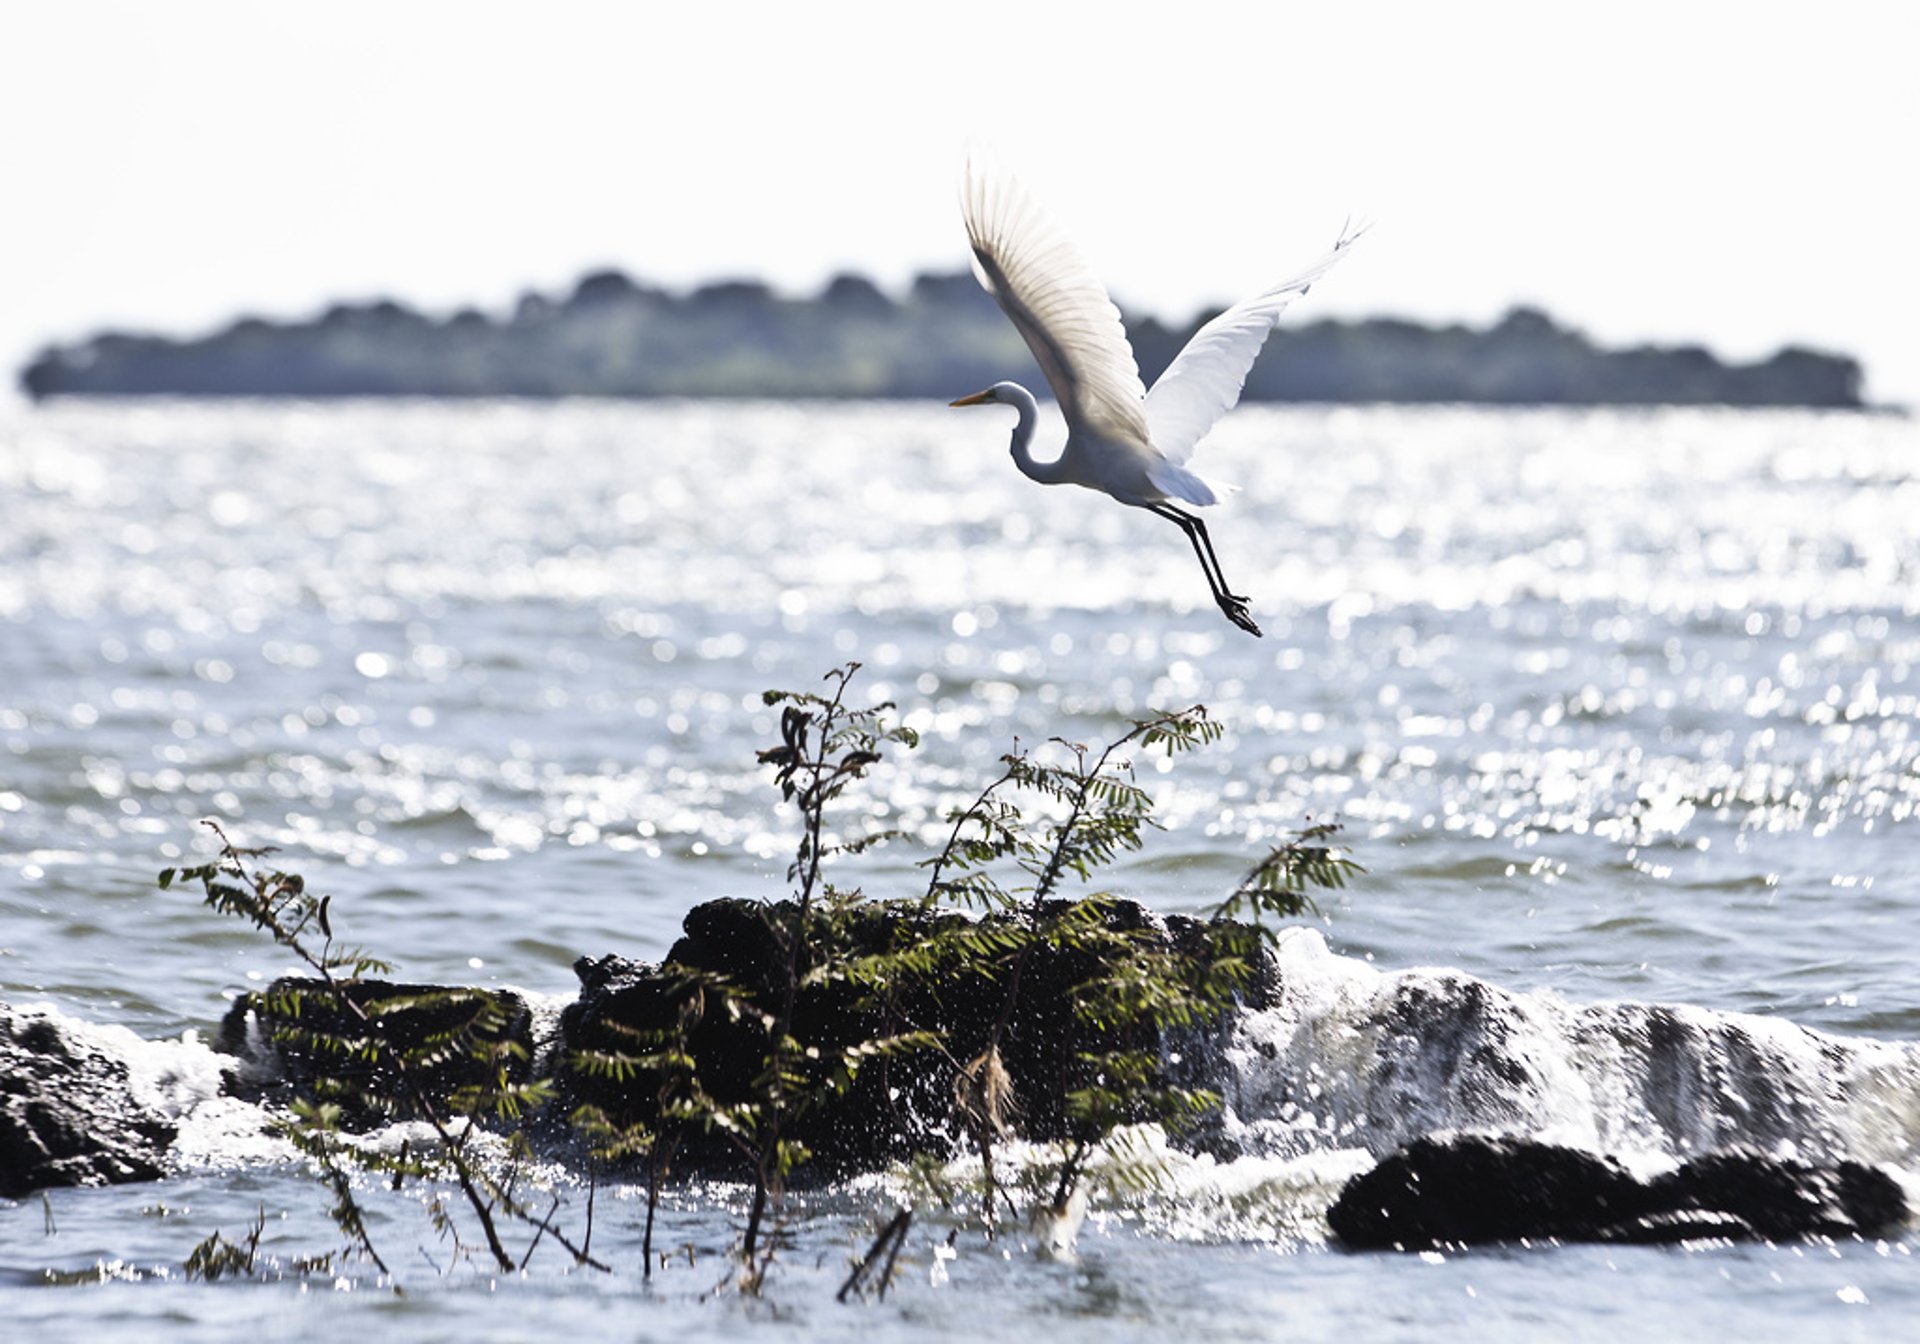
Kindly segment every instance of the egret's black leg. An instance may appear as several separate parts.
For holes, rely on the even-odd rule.
[[[1215,599],[1224,606],[1230,602],[1244,603],[1244,599],[1229,593],[1217,559],[1203,525],[1198,518],[1164,502],[1149,506],[1153,512],[1176,523],[1190,541],[1202,566],[1204,576]]]
[[[1233,594],[1229,591],[1204,523],[1201,519],[1168,503],[1163,502],[1148,506],[1155,513],[1178,524],[1194,547],[1215,600],[1229,620],[1240,628],[1258,637],[1263,633],[1253,620],[1245,597]]]

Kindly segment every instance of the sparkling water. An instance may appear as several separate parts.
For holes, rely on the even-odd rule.
[[[1898,417],[1681,410],[1241,409],[1202,446],[1199,466],[1242,489],[1208,519],[1228,579],[1267,631],[1256,641],[1225,622],[1176,528],[1083,491],[1021,479],[994,414],[901,405],[128,403],[15,409],[0,415],[0,997],[102,1035],[183,1124],[179,1174],[162,1183],[0,1204],[0,1312],[30,1338],[318,1336],[356,1327],[396,1339],[522,1338],[563,1329],[653,1337],[937,1337],[948,1333],[1448,1339],[1705,1338],[1749,1330],[1906,1339],[1920,1312],[1911,1230],[1892,1242],[1780,1247],[1512,1248],[1417,1258],[1330,1250],[1321,1214],[1342,1181],[1395,1139],[1363,1096],[1366,1003],[1405,977],[1488,982],[1532,1036],[1537,1082],[1504,1124],[1654,1162],[1684,1145],[1636,1119],[1622,1077],[1575,1044],[1657,1002],[1778,1044],[1783,1089],[1810,1088],[1835,1051],[1859,1063],[1820,1122],[1742,1135],[1737,1107],[1716,1138],[1872,1159],[1917,1184],[1920,912],[1920,430]],[[640,1280],[636,1191],[600,1190],[595,1241],[617,1273],[574,1271],[548,1252],[498,1282],[439,1242],[408,1200],[377,1206],[407,1297],[388,1295],[361,1268],[270,1283],[185,1283],[185,1253],[216,1226],[233,1238],[263,1209],[279,1263],[335,1246],[324,1194],[258,1134],[258,1113],[217,1097],[218,1060],[200,1045],[234,996],[287,969],[285,954],[153,874],[212,854],[206,817],[333,895],[335,927],[416,978],[570,995],[578,955],[663,955],[687,906],[716,895],[779,896],[795,830],[754,755],[775,733],[761,690],[804,687],[856,660],[858,696],[894,701],[923,744],[882,763],[847,818],[932,837],[1016,743],[1110,740],[1150,711],[1203,702],[1228,732],[1199,755],[1138,763],[1165,827],[1102,881],[1168,913],[1215,902],[1269,846],[1310,821],[1336,820],[1366,873],[1288,944],[1295,1019],[1254,1022],[1297,1067],[1277,1073],[1243,1056],[1234,1122],[1257,1139],[1234,1161],[1173,1155],[1165,1190],[1096,1207],[1072,1264],[985,1245],[925,1214],[886,1305],[841,1309],[832,1292],[898,1191],[878,1181],[800,1198],[766,1298],[720,1293],[741,1192],[677,1190],[660,1244],[685,1248],[675,1270]],[[900,841],[840,866],[834,879],[877,896],[918,892],[920,846]],[[1402,1127],[1473,1125],[1435,1077]]]

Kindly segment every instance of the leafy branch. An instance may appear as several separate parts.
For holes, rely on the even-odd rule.
[[[826,674],[831,693],[768,691],[763,703],[782,706],[780,744],[759,753],[760,762],[774,766],[774,779],[785,800],[798,806],[802,830],[788,875],[798,888],[786,920],[774,920],[773,933],[784,949],[785,972],[776,1010],[759,1015],[766,1045],[762,1072],[753,1080],[753,1101],[740,1108],[728,1130],[753,1167],[755,1191],[740,1251],[750,1286],[759,1286],[767,1265],[760,1239],[770,1200],[779,1195],[790,1172],[810,1155],[786,1135],[791,1120],[826,1097],[846,1091],[864,1060],[916,1048],[917,1040],[908,1036],[869,1040],[825,1058],[793,1035],[795,1008],[803,984],[822,975],[810,962],[817,948],[811,937],[815,902],[823,895],[822,862],[829,848],[827,812],[847,787],[883,759],[884,745],[916,746],[914,730],[888,720],[891,702],[864,709],[849,708],[845,697],[860,664],[851,662]],[[833,846],[840,851],[859,851],[879,841],[888,833],[874,833]],[[745,1011],[739,1000],[728,1000],[731,1011]]]
[[[449,989],[426,995],[371,995],[366,977],[390,973],[391,964],[336,942],[330,916],[331,897],[312,895],[299,875],[253,867],[272,850],[237,847],[216,822],[206,821],[221,847],[210,863],[161,871],[158,884],[165,890],[176,881],[199,881],[211,909],[248,920],[313,971],[321,986],[318,996],[294,987],[255,1000],[278,1025],[276,1035],[300,1050],[356,1064],[389,1080],[412,1114],[430,1126],[438,1145],[431,1157],[405,1147],[395,1156],[345,1146],[340,1137],[343,1109],[323,1095],[344,1090],[339,1067],[323,1073],[322,1099],[296,1101],[280,1130],[296,1148],[316,1162],[336,1198],[330,1214],[343,1233],[389,1280],[392,1272],[374,1244],[352,1182],[353,1170],[389,1176],[396,1190],[406,1179],[450,1176],[480,1227],[488,1254],[503,1273],[518,1267],[500,1235],[497,1212],[526,1223],[568,1248],[578,1263],[607,1268],[570,1242],[546,1217],[532,1213],[486,1171],[471,1149],[482,1115],[511,1120],[544,1102],[549,1091],[545,1084],[515,1085],[508,1072],[519,1046],[503,1039],[498,1006],[480,994]],[[424,1006],[459,1007],[464,1003],[477,1005],[451,1028],[428,1035],[419,1047],[400,1050],[389,1043],[381,1019]],[[481,1082],[456,1089],[444,1102],[426,1080],[430,1068],[457,1056],[479,1067]],[[326,1025],[300,1026],[318,1010],[327,1010],[348,1024],[348,1034]],[[361,1088],[358,1095],[378,1110],[387,1109],[383,1096]],[[450,1220],[435,1217],[443,1233],[454,1234]]]

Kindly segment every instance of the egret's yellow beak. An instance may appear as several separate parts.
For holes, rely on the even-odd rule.
[[[987,403],[991,398],[989,389],[949,402],[950,407],[961,407]]]

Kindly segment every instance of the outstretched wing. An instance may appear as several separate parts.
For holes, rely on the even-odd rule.
[[[1014,178],[970,156],[962,181],[962,209],[978,279],[997,301],[1031,349],[1071,426],[1146,440],[1145,391],[1118,310],[1080,252]]]
[[[1332,268],[1365,228],[1345,230],[1330,251],[1304,272],[1264,292],[1240,302],[1202,326],[1146,394],[1145,411],[1154,446],[1173,463],[1185,463],[1200,440],[1238,400],[1252,364],[1284,310]]]

